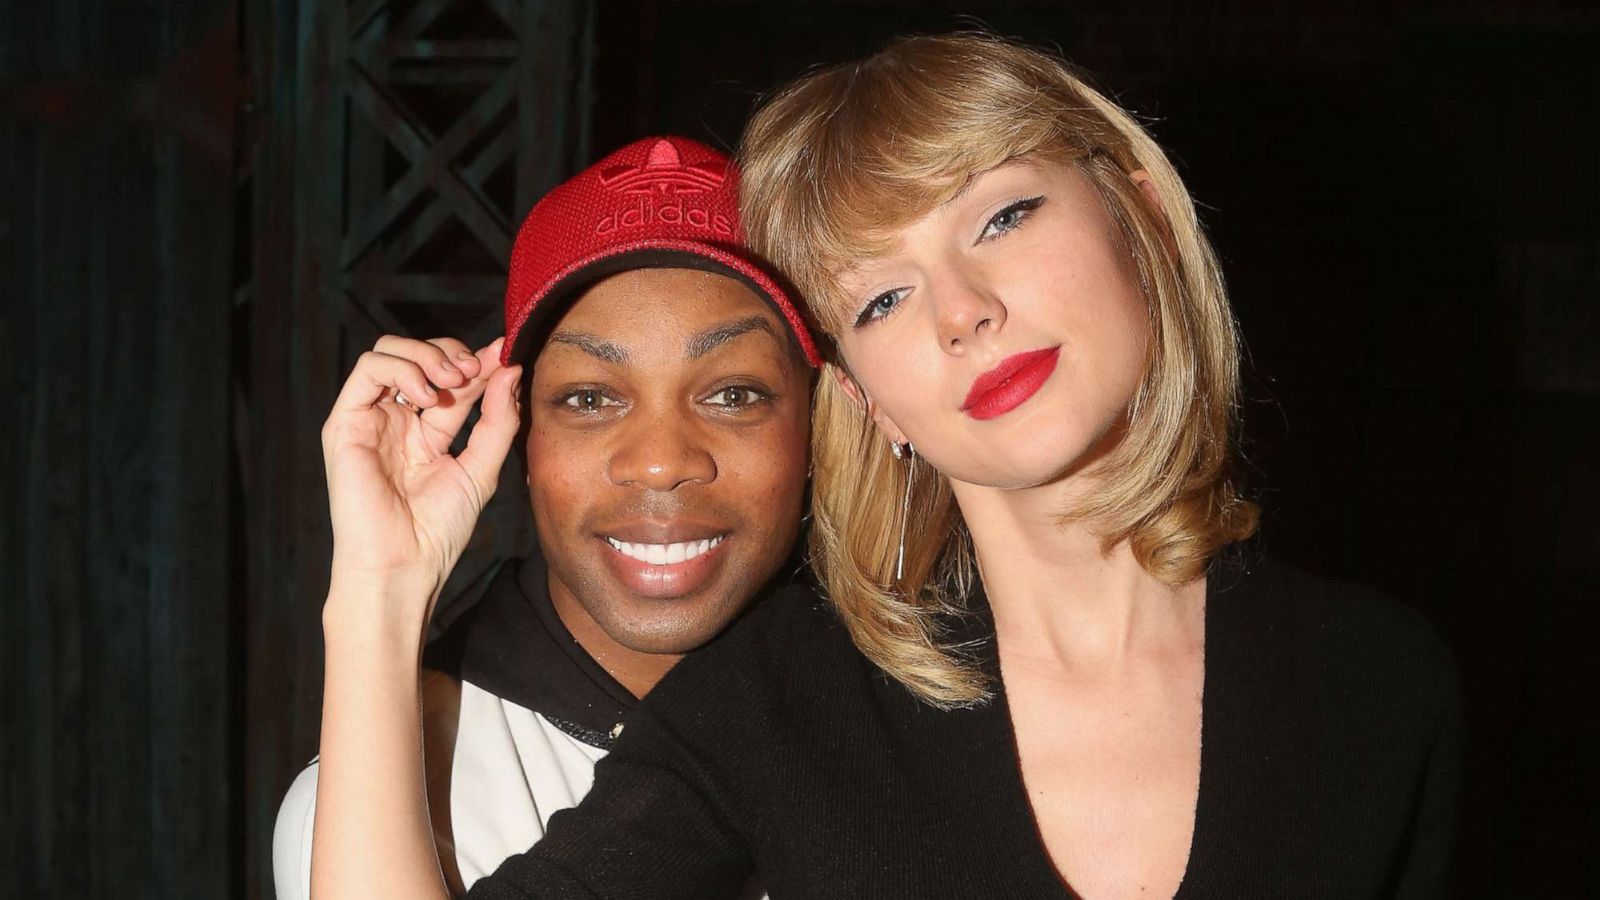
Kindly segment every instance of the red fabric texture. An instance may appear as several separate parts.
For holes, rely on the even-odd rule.
[[[821,364],[816,345],[795,302],[752,255],[746,246],[737,207],[738,169],[724,153],[682,137],[651,137],[624,146],[551,191],[534,206],[521,226],[513,248],[504,305],[506,333],[502,362],[511,363],[519,334],[541,301],[591,267],[625,252],[660,250],[691,254],[732,270],[758,288],[787,322],[811,366]]]

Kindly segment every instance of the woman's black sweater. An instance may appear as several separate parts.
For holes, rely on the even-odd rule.
[[[474,886],[471,898],[719,898],[735,894],[755,870],[772,898],[1063,898],[1072,896],[1044,851],[1023,786],[1003,682],[986,706],[946,712],[923,704],[857,653],[840,621],[811,594],[797,589],[772,597],[712,645],[684,660],[631,715],[614,751],[598,765],[593,790],[577,808],[556,814],[543,841]],[[1359,588],[1325,581],[1272,562],[1214,565],[1207,587],[1201,769],[1193,843],[1179,898],[1297,898],[1435,897],[1447,892],[1455,824],[1461,724],[1456,674],[1448,652],[1421,616]],[[990,639],[978,654],[981,666],[998,677],[998,656]],[[971,628],[993,634],[980,612]]]

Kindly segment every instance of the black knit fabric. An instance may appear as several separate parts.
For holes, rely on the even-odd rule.
[[[566,733],[590,745],[608,750],[613,742],[610,735],[639,702],[584,649],[561,620],[550,597],[547,566],[537,546],[525,558],[505,560],[478,595],[460,600],[442,625],[440,636],[428,643],[423,656],[423,667],[454,677],[539,714]]]
[[[863,659],[831,612],[809,593],[795,589],[773,597],[710,647],[682,662],[632,714],[613,752],[597,766],[595,787],[578,808],[557,813],[543,842],[477,884],[469,896],[489,898],[717,898],[731,895],[756,868],[773,898],[1062,898],[1071,896],[1043,850],[1021,781],[1005,693],[981,708],[944,712],[925,706]],[[1459,770],[1460,708],[1454,665],[1430,626],[1412,611],[1358,588],[1324,581],[1272,562],[1214,567],[1208,579],[1201,777],[1191,857],[1178,897],[1240,900],[1441,896],[1447,892]],[[985,669],[999,673],[992,640],[978,653]]]

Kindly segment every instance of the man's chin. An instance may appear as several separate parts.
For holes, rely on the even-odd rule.
[[[626,623],[605,623],[608,634],[613,641],[634,652],[662,655],[681,655],[699,649],[727,628],[737,616],[738,610],[685,609],[669,612],[665,610],[648,610]]]

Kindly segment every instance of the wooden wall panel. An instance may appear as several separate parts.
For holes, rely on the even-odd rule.
[[[320,609],[327,584],[330,542],[319,438],[320,424],[353,360],[384,331],[429,337],[447,333],[479,346],[498,336],[506,259],[515,229],[532,201],[587,158],[587,89],[593,5],[576,0],[378,0],[363,3],[257,0],[246,5],[245,42],[255,105],[240,187],[253,198],[251,257],[241,290],[241,341],[249,345],[237,388],[236,429],[245,487],[245,786],[246,889],[250,897],[271,897],[269,843],[278,804],[291,779],[316,753],[320,711],[322,652]],[[532,528],[516,467],[509,466],[503,484],[445,594],[468,584],[496,559],[519,552]]]
[[[160,0],[132,9],[80,0],[43,4],[1,2],[3,192],[0,345],[11,380],[0,401],[6,449],[0,472],[0,512],[7,522],[0,559],[0,651],[6,682],[0,750],[0,896],[211,897],[231,894],[237,871],[236,775],[229,751],[234,726],[232,626],[239,598],[230,592],[229,344],[235,35],[233,2]]]

